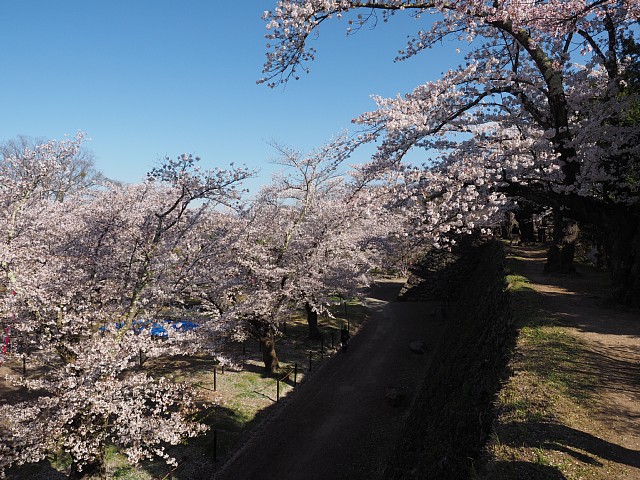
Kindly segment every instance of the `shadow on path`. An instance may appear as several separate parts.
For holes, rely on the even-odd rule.
[[[388,455],[398,436],[412,398],[430,360],[430,355],[421,355],[410,352],[409,343],[417,339],[427,342],[431,351],[442,325],[430,312],[435,308],[435,303],[405,304],[392,302],[402,286],[400,282],[384,281],[374,285],[365,303],[372,316],[353,339],[347,352],[336,354],[306,380],[263,425],[246,445],[217,472],[214,479],[261,479],[298,480],[381,479]],[[390,387],[398,390],[400,399],[394,406],[384,398]]]
[[[527,422],[527,430],[536,432],[536,437],[522,438],[522,423],[517,422],[504,425],[500,443],[517,448],[523,447],[542,448],[563,452],[584,463],[592,465],[602,466],[602,464],[595,456],[603,459],[633,467],[640,468],[640,451],[629,449],[607,441],[585,432],[557,423],[535,422]]]
[[[545,251],[538,247],[515,247],[510,249],[509,263],[511,270],[529,280],[529,289],[520,290],[518,295],[526,295],[526,301],[538,314],[532,318],[530,327],[549,326],[563,328],[547,331],[547,348],[557,354],[551,369],[545,348],[527,353],[526,367],[541,378],[560,378],[566,388],[566,393],[584,407],[584,415],[589,416],[586,424],[562,425],[562,418],[555,422],[532,421],[508,423],[501,426],[500,443],[509,445],[517,449],[523,447],[561,452],[586,465],[607,468],[604,462],[612,462],[632,469],[625,478],[640,478],[640,341],[640,311],[612,305],[606,300],[609,283],[606,273],[583,267],[577,276],[552,277],[543,274]],[[504,461],[500,469],[509,468]],[[523,431],[529,432],[528,437],[523,437]]]

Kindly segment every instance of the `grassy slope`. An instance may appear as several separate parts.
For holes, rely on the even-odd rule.
[[[509,366],[511,376],[500,391],[497,401],[498,414],[488,448],[489,460],[486,471],[477,478],[492,479],[601,479],[622,478],[623,472],[619,466],[594,453],[607,448],[595,435],[607,427],[594,419],[591,409],[598,396],[598,377],[594,368],[589,349],[572,335],[551,312],[545,310],[542,296],[529,286],[527,278],[510,274],[507,279],[512,298],[514,321],[518,330],[516,350]]]

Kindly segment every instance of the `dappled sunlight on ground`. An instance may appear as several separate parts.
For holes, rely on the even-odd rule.
[[[517,351],[511,366],[514,373],[501,393],[502,411],[491,448],[498,460],[494,465],[496,473],[518,471],[529,478],[593,478],[605,480],[612,478],[640,479],[640,328],[640,311],[613,306],[608,300],[609,282],[606,273],[587,267],[579,267],[577,275],[561,276],[548,276],[543,273],[546,252],[541,246],[509,247],[508,267],[521,283],[514,291],[514,318],[527,319],[526,325],[521,325]],[[495,478],[515,478],[507,475]],[[504,461],[507,455],[512,461]]]

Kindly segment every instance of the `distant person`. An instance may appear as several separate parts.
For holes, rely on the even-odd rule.
[[[347,350],[348,344],[350,339],[350,335],[348,329],[344,326],[341,330],[340,335],[342,348],[343,352]]]

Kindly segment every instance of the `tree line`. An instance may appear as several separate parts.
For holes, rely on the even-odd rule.
[[[392,210],[389,192],[344,165],[348,155],[343,136],[307,155],[278,145],[281,172],[250,201],[242,197],[241,183],[254,173],[243,166],[202,170],[199,159],[188,155],[162,161],[140,184],[122,184],[109,181],[96,172],[82,149],[83,137],[8,148],[0,165],[1,250],[0,309],[3,325],[11,328],[10,358],[28,358],[30,365],[44,365],[46,373],[35,379],[15,376],[11,382],[37,393],[29,399],[0,406],[0,468],[43,460],[51,453],[62,450],[72,457],[71,479],[103,471],[105,446],[117,444],[133,464],[156,455],[174,463],[163,448],[204,431],[205,426],[195,420],[195,394],[188,385],[152,375],[140,368],[140,358],[208,353],[224,363],[238,363],[238,359],[221,357],[221,344],[253,337],[261,341],[266,372],[275,373],[279,367],[275,344],[284,315],[302,308],[307,312],[310,338],[319,338],[317,318],[340,298],[354,298],[369,282],[371,272],[399,268],[391,246],[401,242],[402,217]],[[167,319],[188,320],[199,327],[185,331],[169,328],[168,337],[160,341],[150,333],[151,326]]]
[[[70,476],[76,479],[104,468],[104,446],[116,443],[133,463],[155,456],[174,462],[163,448],[206,429],[192,416],[196,409],[193,392],[186,386],[138,369],[138,355],[155,356],[217,351],[218,342],[255,336],[263,346],[265,370],[272,373],[279,367],[275,344],[282,315],[299,308],[308,314],[310,339],[317,336],[317,318],[339,296],[351,298],[369,283],[372,272],[407,268],[406,252],[453,246],[462,234],[487,234],[524,203],[533,212],[553,211],[553,229],[548,272],[570,272],[579,225],[596,233],[606,253],[616,301],[637,307],[640,303],[639,121],[637,25],[639,2],[614,0],[533,2],[281,0],[265,16],[268,43],[263,82],[274,87],[297,77],[317,55],[310,41],[324,22],[344,21],[350,34],[367,25],[405,15],[413,16],[417,28],[396,59],[408,61],[449,39],[469,46],[461,64],[401,97],[375,99],[376,109],[353,120],[359,129],[355,136],[343,135],[307,154],[276,144],[281,172],[252,199],[242,193],[241,184],[254,173],[244,167],[202,169],[198,158],[187,155],[163,161],[140,183],[125,185],[102,178],[82,147],[84,135],[62,141],[27,142],[24,138],[5,144],[0,170],[0,315],[20,348],[11,352],[46,364],[46,374],[37,379],[13,378],[15,383],[39,393],[28,400],[0,406],[0,469],[44,459],[51,452],[63,450],[73,458]],[[194,330],[172,333],[164,342],[140,333],[147,321],[188,318],[200,326]],[[373,142],[378,148],[368,163],[347,167],[347,159],[361,144]],[[410,164],[404,159],[409,151],[425,152],[423,165]]]
[[[458,234],[489,227],[508,210],[516,210],[523,201],[539,210],[553,209],[553,246],[549,253],[548,272],[571,272],[577,224],[596,230],[612,277],[616,302],[640,306],[640,229],[639,194],[640,183],[638,102],[639,72],[637,33],[639,6],[637,0],[562,0],[494,2],[490,1],[418,1],[280,0],[274,9],[263,14],[268,27],[268,51],[261,81],[275,88],[310,71],[310,62],[323,52],[316,52],[312,42],[324,22],[344,21],[349,35],[366,26],[374,28],[378,22],[392,22],[401,15],[414,17],[416,27],[395,60],[405,62],[434,48],[465,47],[468,52],[459,66],[443,73],[439,79],[417,86],[411,93],[393,98],[373,97],[378,107],[353,120],[362,127],[354,144],[376,141],[377,149],[371,163],[371,172],[396,171],[418,227],[414,232],[431,244],[445,244]],[[414,165],[403,161],[408,151],[424,152],[424,165]]]

